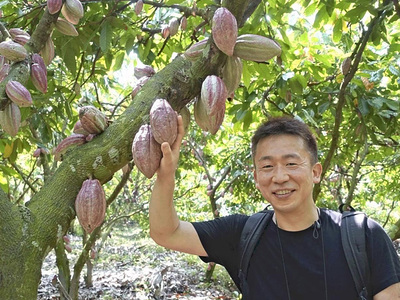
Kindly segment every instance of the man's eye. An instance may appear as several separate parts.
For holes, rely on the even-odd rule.
[[[266,165],[261,168],[268,169],[272,168],[272,165]]]
[[[290,162],[292,163],[287,163],[287,166],[291,167],[299,165],[296,163]]]

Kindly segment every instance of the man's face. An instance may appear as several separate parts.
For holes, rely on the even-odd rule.
[[[319,182],[322,169],[321,163],[312,164],[310,158],[310,154],[301,138],[297,136],[284,134],[285,135],[273,135],[263,139],[258,143],[255,154],[255,169],[254,174],[256,185],[265,199],[273,206],[276,211],[288,212],[292,212],[302,207],[306,207],[313,203],[312,194],[313,184]]]

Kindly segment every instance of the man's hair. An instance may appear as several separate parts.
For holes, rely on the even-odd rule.
[[[286,134],[290,135],[299,136],[303,140],[306,147],[310,154],[310,159],[312,164],[318,163],[318,149],[317,144],[315,138],[307,125],[301,121],[293,118],[287,117],[275,117],[261,124],[255,132],[252,138],[252,146],[251,144],[253,161],[254,161],[256,149],[259,142],[263,139],[270,136],[275,135],[282,135]]]

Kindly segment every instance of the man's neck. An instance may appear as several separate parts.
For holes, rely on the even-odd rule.
[[[288,231],[300,231],[310,227],[313,224],[319,219],[319,209],[314,204],[313,207],[302,212],[298,213],[289,213],[275,212],[272,220],[276,223],[279,228]]]

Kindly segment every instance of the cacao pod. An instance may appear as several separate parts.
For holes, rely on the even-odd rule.
[[[152,134],[151,125],[145,124],[140,127],[134,138],[132,145],[132,152],[133,160],[139,171],[143,173],[146,177],[150,179],[155,173],[159,167],[162,155],[161,146],[157,143]]]
[[[77,25],[79,23],[80,19],[81,18],[78,18],[70,12],[67,9],[65,5],[61,7],[61,13],[64,17],[66,20],[72,24]]]
[[[188,130],[190,123],[190,113],[189,109],[185,106],[179,111],[180,116],[181,115],[183,123],[184,131],[186,134],[188,131]]]
[[[176,35],[179,29],[179,23],[178,19],[174,18],[170,20],[169,25],[169,35],[172,36]]]
[[[35,53],[33,54],[32,55],[32,63],[37,63],[41,69],[46,70],[46,74],[47,72],[47,68],[45,63],[43,59],[40,54]]]
[[[240,58],[235,56],[229,56],[227,59],[225,64],[222,70],[222,78],[225,84],[227,91],[228,97],[233,98],[233,96],[234,92],[239,85],[241,80],[242,70],[242,63]]]
[[[76,29],[73,24],[68,21],[67,20],[60,17],[59,17],[55,23],[55,28],[60,32],[68,36],[77,36],[79,35]]]
[[[207,46],[208,38],[205,38],[205,39],[198,42],[194,44],[185,51],[184,54],[185,58],[186,58],[191,61],[194,61],[198,59],[202,55],[203,51],[206,47]]]
[[[24,45],[30,40],[30,37],[25,35],[18,35],[12,40],[15,42],[23,46]]]
[[[150,111],[150,120],[151,130],[155,140],[160,144],[167,142],[171,145],[173,144],[177,136],[177,114],[170,105],[167,100],[163,99],[157,99],[153,104]]]
[[[34,151],[33,156],[33,157],[38,158],[36,157],[40,157],[41,151],[41,150],[42,149],[38,148]]]
[[[16,136],[18,132],[21,122],[21,115],[19,107],[15,104],[15,103],[11,102],[10,103],[6,105],[4,111],[0,111],[0,124],[4,131],[10,135],[12,136]]]
[[[60,10],[62,6],[62,0],[47,0],[47,8],[50,14],[54,14],[60,11]]]
[[[10,70],[10,65],[8,63],[4,63],[0,70],[0,82],[4,80],[4,78],[6,78]]]
[[[138,0],[135,5],[135,6],[134,10],[137,15],[138,15],[142,12],[143,8],[143,0]]]
[[[220,108],[214,115],[210,115],[207,110],[205,103],[201,99],[197,99],[197,100],[194,104],[194,114],[195,120],[199,127],[203,130],[209,132],[214,135],[219,129],[224,119],[225,111],[225,101]]]
[[[153,67],[149,65],[142,65],[144,66],[136,67],[134,69],[134,76],[138,79],[139,79],[145,76],[150,77],[154,75],[156,73]]]
[[[343,75],[347,75],[347,74],[350,70],[351,65],[351,61],[352,61],[351,57],[347,57],[343,62],[341,66],[341,70]]]
[[[281,54],[281,48],[279,44],[273,40],[263,36],[252,34],[245,34],[239,36],[236,41],[234,49],[234,55],[246,60],[258,62],[263,62]]]
[[[181,30],[185,31],[187,27],[187,19],[184,15],[181,19],[180,24]]]
[[[10,99],[11,100],[20,107],[28,107],[32,105],[32,98],[30,93],[20,82],[16,81],[8,81],[6,85],[5,90],[7,95]]]
[[[215,114],[225,106],[225,102],[228,96],[226,87],[222,79],[215,75],[208,75],[202,84],[200,101],[204,103],[207,113],[211,116]]]
[[[27,50],[22,45],[10,40],[8,40],[0,43],[0,55],[2,55],[7,59],[11,61],[15,61],[16,62],[21,61],[27,58],[28,54]]]
[[[84,15],[84,11],[83,6],[80,0],[66,0],[64,4],[65,8],[69,13],[71,15],[78,19],[81,19]]]
[[[93,106],[85,106],[80,108],[79,113],[79,118],[82,126],[84,130],[91,134],[98,134],[104,131],[108,126],[108,121],[106,115],[102,112]]]
[[[145,76],[143,77],[142,77],[138,80],[131,93],[131,98],[133,99],[137,94],[143,86],[150,78],[151,77]]]
[[[84,134],[82,135],[88,136],[89,134],[90,133],[86,131],[83,127],[80,120],[78,120],[75,124],[73,129],[73,133],[80,134]]]
[[[236,18],[232,14],[229,10],[223,7],[220,7],[215,11],[212,22],[212,36],[215,43],[219,50],[229,56],[233,55],[235,45],[238,34],[238,30]]]
[[[47,72],[46,67],[44,70],[41,65],[37,63],[33,63],[31,66],[31,79],[33,84],[36,88],[36,89],[45,94],[47,91],[47,86],[48,88],[47,81]]]
[[[51,37],[49,37],[46,42],[40,53],[47,67],[50,64],[54,57],[55,53],[54,48],[54,44]]]
[[[53,153],[56,161],[61,161],[64,154],[70,149],[83,144],[86,143],[86,136],[82,134],[73,134],[65,138],[58,144]]]
[[[169,26],[164,26],[161,30],[162,36],[165,40],[170,34],[170,31]]]
[[[17,36],[20,35],[24,35],[30,38],[30,34],[26,32],[26,31],[20,28],[11,28],[10,30],[9,28],[9,33],[12,39],[13,39]]]
[[[86,232],[90,234],[94,229],[100,226],[103,222],[105,218],[106,206],[106,202],[105,193],[99,180],[95,179],[88,179],[84,181],[75,201],[75,209],[77,217],[79,222]]]

